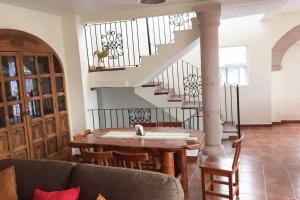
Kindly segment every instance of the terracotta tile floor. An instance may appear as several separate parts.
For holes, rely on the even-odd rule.
[[[300,199],[300,124],[285,124],[283,125],[277,125],[270,127],[259,127],[243,128],[242,130],[245,136],[244,142],[242,145],[240,172],[240,200],[285,200]],[[189,186],[189,196],[188,200],[202,200],[201,189],[201,179],[200,170],[196,162],[190,161],[188,166]],[[230,143],[226,140],[224,143],[227,153],[231,153]],[[220,190],[227,191],[227,187],[221,187]],[[224,199],[222,198],[207,198],[210,199]]]

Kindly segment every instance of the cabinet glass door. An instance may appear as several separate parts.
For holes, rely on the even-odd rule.
[[[25,103],[26,101],[27,121],[28,129],[31,134],[30,139],[32,142],[32,158],[35,159],[48,158],[59,152],[59,138],[57,132],[57,121],[55,105],[57,105],[55,101],[55,73],[53,68],[51,55],[45,54],[21,54],[21,62],[23,66],[22,76],[25,82],[24,89],[26,92]]]
[[[25,121],[26,121],[26,111],[24,97],[24,93],[22,85],[20,85],[22,82],[22,77],[20,76],[19,57],[17,53],[7,52],[1,52],[0,55],[1,70],[0,83],[0,154],[7,154],[7,157],[10,157],[26,159],[30,158],[30,145],[28,136],[28,132]]]

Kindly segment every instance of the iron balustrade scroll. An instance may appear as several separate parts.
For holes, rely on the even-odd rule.
[[[202,130],[202,115],[200,115],[198,108],[185,110],[178,107],[163,107],[159,108],[126,108],[104,109],[88,109],[91,119],[91,125],[93,129],[114,128],[128,128],[133,126],[138,123],[153,123],[157,124],[159,122],[182,122],[182,128],[200,130]]]
[[[109,50],[108,59],[117,59],[122,56],[124,55],[123,44],[122,34],[121,33],[117,33],[117,31],[107,31],[105,35],[101,35],[101,40],[102,50],[105,50],[107,47]]]
[[[133,67],[137,67],[141,65],[141,56],[148,56],[156,54],[157,50],[156,46],[160,44],[168,44],[174,42],[174,32],[182,30],[192,29],[192,19],[197,15],[193,12],[189,13],[181,13],[163,16],[158,16],[119,21],[90,24],[85,24],[85,34],[87,54],[89,69],[94,69],[99,67],[110,68],[117,67],[115,68]],[[95,51],[103,52],[108,48],[108,55],[104,57],[103,63],[99,63],[96,55],[95,57]]]
[[[134,125],[136,123],[150,123],[151,121],[151,109],[147,108],[130,108],[128,109],[129,125]]]
[[[174,96],[180,97],[186,102],[194,103],[192,104],[196,105],[201,106],[202,98],[202,79],[200,73],[200,68],[196,67],[193,65],[183,60],[179,60],[173,64],[168,68],[156,77],[154,78],[153,83],[159,84],[159,88],[160,87],[167,90],[172,92]]]

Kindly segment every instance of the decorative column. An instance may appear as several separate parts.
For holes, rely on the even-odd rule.
[[[200,22],[200,33],[201,61],[201,70],[203,93],[203,110],[204,118],[203,118],[205,137],[205,145],[203,153],[206,155],[213,156],[224,154],[224,148],[222,144],[222,133],[220,117],[220,96],[219,73],[219,46],[218,29],[220,21],[221,8],[220,4],[210,4],[201,8],[197,9],[197,16]]]

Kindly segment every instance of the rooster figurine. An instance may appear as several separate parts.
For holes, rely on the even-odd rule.
[[[106,47],[102,52],[98,50],[95,51],[93,55],[93,56],[97,56],[98,60],[99,67],[100,67],[100,63],[103,63],[104,65],[104,58],[108,56],[109,54],[109,47]]]

